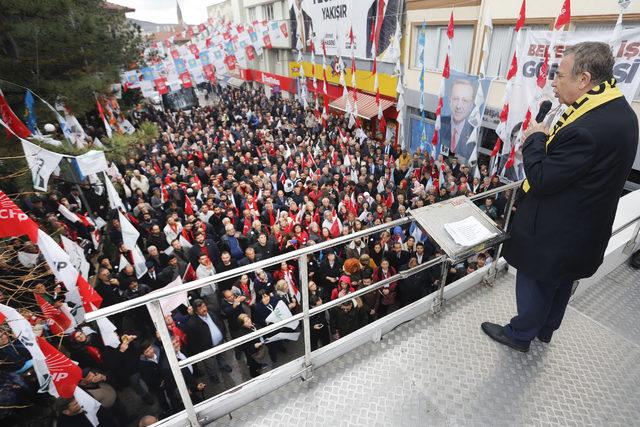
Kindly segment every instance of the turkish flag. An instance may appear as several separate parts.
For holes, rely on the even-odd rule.
[[[54,335],[63,335],[66,330],[71,326],[71,319],[63,312],[53,306],[38,294],[35,294],[35,299],[47,321],[50,332]]]
[[[190,75],[188,71],[184,71],[186,72],[180,74],[179,77],[180,80],[184,88],[188,88],[192,87],[192,81]]]
[[[554,28],[557,30],[561,28],[570,23],[571,19],[570,0],[565,0],[559,15],[558,16]]]
[[[188,265],[183,277],[182,280],[185,283],[198,279],[194,269],[192,264],[188,262]]]
[[[154,80],[155,87],[157,91],[158,91],[160,95],[166,94],[170,91],[169,90],[166,83],[166,79],[163,77],[161,77]]]
[[[195,214],[192,202],[191,201],[188,196],[185,195],[185,200],[184,213],[187,215],[193,215]]]
[[[269,49],[273,48],[272,47],[272,44],[271,39],[269,35],[270,34],[267,34],[263,36],[263,42],[265,47]]]
[[[502,141],[499,137],[496,139],[496,142],[492,151],[490,154],[490,157],[495,157],[498,153],[500,149]]]
[[[38,225],[19,208],[15,205],[7,195],[0,191],[0,237],[17,237],[26,234],[33,243],[36,243],[38,239]]]
[[[38,346],[39,346],[46,359],[46,363],[59,396],[63,398],[71,398],[82,376],[82,372],[79,366],[74,363],[67,357],[50,344],[42,337],[37,337]]]
[[[11,130],[15,134],[21,138],[26,138],[31,136],[31,132],[20,120],[11,109],[7,102],[3,96],[2,92],[0,90],[0,116],[2,120]],[[11,138],[11,132],[7,129],[7,138]]]

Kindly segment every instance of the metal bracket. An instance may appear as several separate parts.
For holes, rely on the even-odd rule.
[[[635,248],[638,236],[640,232],[640,221],[637,223],[633,234],[629,241],[626,244],[623,250],[623,254],[627,255],[631,255],[633,252]]]

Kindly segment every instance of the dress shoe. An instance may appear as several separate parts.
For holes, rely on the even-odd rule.
[[[523,345],[518,343],[514,340],[507,336],[504,332],[503,326],[494,323],[488,322],[483,322],[481,325],[482,330],[491,338],[497,342],[501,344],[505,345],[514,349],[521,352],[527,352],[529,349],[529,345]]]
[[[550,343],[552,336],[550,335],[538,335],[537,337],[539,341],[543,342],[544,343]]]

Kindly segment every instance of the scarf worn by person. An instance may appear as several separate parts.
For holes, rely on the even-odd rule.
[[[545,151],[547,151],[549,146],[552,142],[559,131],[573,123],[579,118],[590,111],[604,104],[616,99],[625,96],[616,85],[616,80],[613,78],[595,87],[569,106],[551,130],[545,144]],[[530,187],[529,181],[525,179],[522,188],[525,193],[529,191]]]

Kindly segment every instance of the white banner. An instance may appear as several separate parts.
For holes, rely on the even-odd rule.
[[[174,310],[181,305],[186,305],[184,306],[189,307],[189,302],[187,292],[182,292],[160,300],[160,304],[163,312],[165,315],[169,314]],[[183,284],[182,278],[179,275],[175,280],[161,289],[173,288],[179,286]]]
[[[555,54],[550,54],[548,78],[544,90],[540,91],[537,85],[538,72],[544,60],[545,51],[551,42],[553,32],[547,31],[527,31],[519,47],[518,70],[509,105],[509,115],[506,128],[498,133],[508,138],[503,147],[503,153],[507,153],[513,143],[518,143],[517,138],[528,108],[531,107],[532,119],[536,116],[541,102],[549,99],[552,103],[552,113],[548,116],[550,125],[564,112],[564,107],[560,106],[553,93],[552,83],[556,76],[557,68],[567,46],[587,41],[598,41],[611,44],[615,62],[613,73],[619,87],[629,102],[633,100],[640,83],[640,73],[637,61],[640,56],[640,27],[620,31],[615,40],[611,40],[612,32],[561,32],[557,34]],[[524,178],[522,168],[516,167],[506,172],[506,178],[514,180]],[[516,153],[516,166],[520,163],[521,153]],[[503,154],[500,169],[501,171],[507,157]]]
[[[330,2],[314,0],[288,0],[288,17],[290,21],[291,48],[308,50],[310,38],[314,40],[316,53],[321,53],[323,39],[326,47],[327,55],[334,56],[340,51],[343,55],[350,51],[349,33],[352,26],[355,39],[355,55],[360,58],[372,58],[372,45],[370,36],[377,21],[378,0],[334,0]],[[385,51],[392,46],[402,2],[389,2],[385,4],[384,20],[379,24],[380,28],[378,55],[379,60],[391,59],[388,55],[384,55]]]
[[[79,170],[83,176],[86,176],[107,170],[108,168],[107,160],[103,151],[91,150],[84,154],[76,157],[76,160]]]
[[[64,156],[60,154],[49,151],[26,140],[21,139],[22,146],[32,175],[34,189],[42,191],[47,191],[48,180],[53,171],[57,168],[61,160]]]

